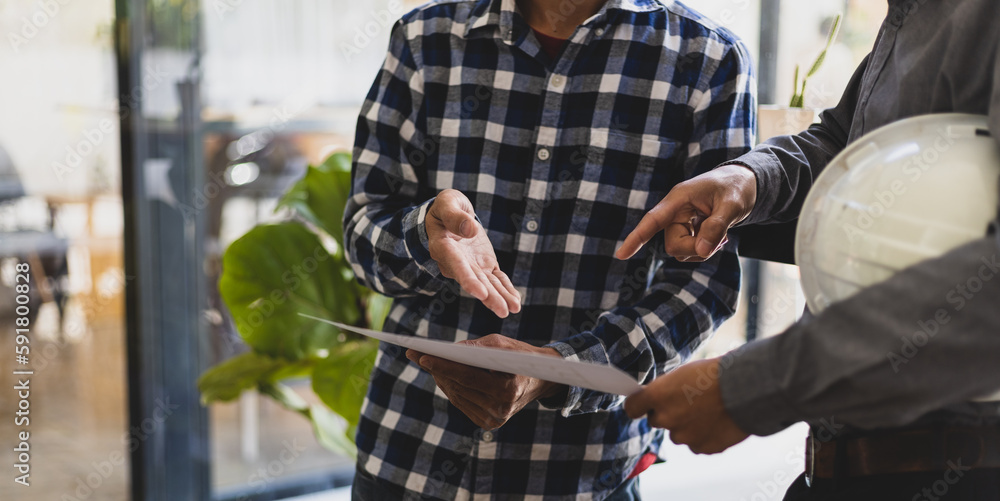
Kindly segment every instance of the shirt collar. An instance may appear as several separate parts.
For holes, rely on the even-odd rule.
[[[663,1],[655,0],[609,0],[607,7],[610,9],[614,9],[637,13],[646,12],[650,12],[663,9],[665,4],[673,3],[672,0]]]
[[[479,0],[475,6],[466,24],[465,36],[468,37],[472,32],[489,28],[498,29],[505,39],[507,34],[512,32],[517,8],[515,0]],[[600,17],[610,11],[617,10],[638,13],[656,11],[664,8],[664,3],[672,3],[674,0],[608,0],[598,13],[592,19]]]

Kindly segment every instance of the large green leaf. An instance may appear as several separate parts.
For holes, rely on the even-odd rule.
[[[259,387],[261,393],[270,397],[287,409],[300,413],[308,417],[309,403],[299,395],[291,388],[286,385],[278,383],[262,383]]]
[[[209,369],[200,377],[197,383],[204,403],[219,401],[230,401],[235,399],[245,390],[256,388],[260,381],[267,379],[268,375],[290,363],[283,360],[274,358],[254,352],[247,352],[228,359]]]
[[[384,296],[380,294],[372,292],[367,298],[367,310],[369,318],[368,324],[371,329],[379,331],[383,329],[384,323],[390,311],[392,304],[392,298]]]
[[[327,158],[321,165],[309,167],[304,177],[291,187],[279,201],[278,207],[290,207],[305,219],[323,230],[335,239],[339,247],[337,254],[343,247],[343,230],[342,219],[345,205],[349,196],[351,179],[351,156],[346,153],[335,153]]]
[[[346,343],[333,352],[325,359],[317,362],[313,370],[312,387],[321,400],[335,412],[346,419],[353,429],[359,421],[361,407],[368,388],[369,376],[374,366],[378,345],[377,341],[365,340]]]
[[[322,357],[337,344],[338,329],[330,325],[299,316],[300,312],[353,325],[360,319],[356,290],[345,269],[350,270],[342,257],[331,256],[322,245],[317,235],[299,223],[282,224],[258,226],[236,241],[225,252],[219,290],[243,339],[257,351],[271,356],[297,360],[308,357]]]
[[[336,415],[321,404],[311,405],[291,388],[285,385],[276,383],[266,383],[260,385],[260,391],[273,399],[287,409],[299,413],[311,421],[314,433],[319,443],[329,450],[350,457],[356,457],[356,448],[349,434],[353,434],[347,427],[344,419]]]
[[[314,433],[319,443],[327,449],[356,459],[357,450],[352,438],[353,433],[345,427],[343,420],[321,405],[312,405],[309,410],[309,417],[312,423]]]
[[[268,382],[278,382],[289,379],[311,377],[312,366],[315,360],[310,358],[296,361],[288,361],[281,359],[285,363],[272,371],[268,373],[263,381]]]

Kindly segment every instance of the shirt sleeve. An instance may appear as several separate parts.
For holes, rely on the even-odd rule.
[[[757,435],[770,435],[798,421],[845,423],[865,429],[905,425],[930,412],[1000,390],[1000,366],[995,355],[1000,352],[1000,312],[995,301],[1000,295],[1000,248],[994,238],[988,237],[964,246],[936,259],[926,261],[900,272],[887,281],[865,289],[848,299],[834,304],[815,317],[797,323],[779,336],[754,342],[724,358],[720,366],[720,387],[725,407],[742,430]]]
[[[846,147],[849,137],[849,132],[858,101],[862,78],[868,63],[867,56],[854,74],[839,104],[821,114],[820,121],[799,134],[771,138],[744,155],[722,165],[735,163],[747,166],[755,173],[757,180],[757,199],[751,214],[742,224],[787,222],[796,219],[806,196],[815,178],[836,155]]]
[[[422,73],[405,36],[406,25],[400,22],[392,30],[388,54],[361,111],[356,132],[351,194],[346,205],[344,217],[344,239],[348,259],[358,280],[363,284],[381,293],[396,297],[419,294],[432,295],[441,290],[446,282],[428,250],[428,239],[424,224],[427,211],[434,199],[420,193],[419,182],[428,157],[423,147],[426,140],[418,126],[423,93]]]
[[[635,304],[603,312],[592,329],[549,345],[565,358],[603,364],[612,364],[644,383],[677,366],[726,319],[732,315],[737,302],[740,276],[735,242],[731,242],[711,259],[703,263],[681,263],[665,255],[661,238],[657,239],[646,275],[635,277],[632,288],[623,291],[625,301],[630,294],[636,297]],[[749,57],[741,44],[731,46],[713,70],[707,71],[702,94],[693,106],[694,134],[684,166],[686,175],[692,176],[711,168],[720,162],[748,151],[753,142],[756,114],[753,77]],[[565,395],[541,401],[544,406],[560,409],[564,416],[606,410],[621,404],[623,397],[570,386]]]
[[[770,435],[798,421],[836,423],[841,422],[863,428],[903,426],[930,412],[994,392],[1000,387],[1000,366],[995,359],[1000,350],[1000,312],[996,305],[1000,292],[1000,207],[990,235],[932,260],[905,269],[887,281],[865,289],[847,300],[834,304],[818,316],[798,322],[781,335],[751,343],[725,357],[720,368],[720,388],[726,409],[744,431],[758,435]],[[1000,143],[1000,56],[998,52],[989,111],[992,136]]]

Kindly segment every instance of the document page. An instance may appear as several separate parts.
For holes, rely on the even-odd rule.
[[[581,387],[602,392],[628,396],[641,390],[641,385],[628,374],[613,366],[568,360],[558,357],[551,357],[532,353],[472,346],[406,335],[394,334],[355,327],[300,313],[299,315],[336,326],[341,329],[456,362],[485,369],[528,376],[557,383]]]

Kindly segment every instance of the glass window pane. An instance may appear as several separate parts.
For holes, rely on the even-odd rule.
[[[691,0],[684,3],[735,34],[745,43],[752,56],[756,59],[759,52],[760,42],[760,32],[759,28],[760,14],[760,0]]]
[[[880,24],[887,10],[887,2],[875,2],[867,0],[816,0],[809,2],[782,1],[777,76],[776,100],[778,104],[787,104],[793,92],[793,77],[796,64],[802,72],[807,72],[824,47],[834,17],[839,14],[843,15],[840,33],[830,50],[822,67],[809,81],[805,98],[806,106],[820,109],[835,106],[855,69],[872,47]]]
[[[127,417],[124,318],[123,226],[117,101],[111,28],[115,9],[111,0],[88,2],[0,2],[0,29],[5,35],[0,47],[0,110],[0,225],[0,337],[3,346],[0,403],[0,437],[7,474],[0,495],[4,500],[57,500],[65,497],[113,500],[128,500],[129,473]],[[15,475],[31,486],[17,485]]]

